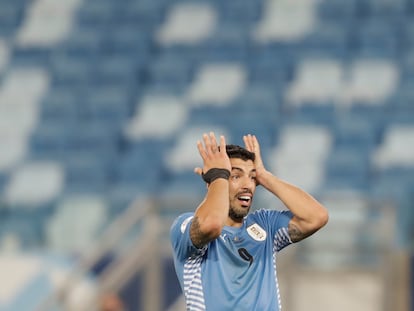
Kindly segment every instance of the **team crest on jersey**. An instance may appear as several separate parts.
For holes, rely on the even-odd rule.
[[[257,224],[256,223],[251,225],[246,229],[248,233],[254,240],[259,241],[263,241],[265,240],[267,235],[266,231]]]
[[[191,217],[186,218],[182,223],[180,228],[182,233],[184,233],[186,228],[188,224],[191,220],[193,217],[194,216],[189,216]]]

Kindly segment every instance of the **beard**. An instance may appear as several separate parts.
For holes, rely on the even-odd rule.
[[[231,206],[230,205],[229,212],[229,217],[234,220],[237,221],[241,221],[248,213],[250,209],[250,207],[248,208],[235,208]]]

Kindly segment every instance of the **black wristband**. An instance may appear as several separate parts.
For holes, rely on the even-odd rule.
[[[226,169],[217,168],[213,168],[204,173],[202,173],[202,177],[205,182],[209,184],[215,180],[219,178],[223,178],[227,180],[229,179],[230,175],[230,171]]]

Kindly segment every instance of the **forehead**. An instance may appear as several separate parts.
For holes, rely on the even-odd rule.
[[[236,167],[239,168],[245,172],[250,172],[254,170],[255,170],[255,166],[252,160],[247,160],[247,161],[237,158],[230,158],[230,160],[232,167]]]

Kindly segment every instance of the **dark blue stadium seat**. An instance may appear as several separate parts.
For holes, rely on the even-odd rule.
[[[372,151],[375,146],[379,143],[382,133],[382,128],[377,124],[377,120],[373,119],[370,119],[369,115],[359,115],[355,113],[349,115],[345,114],[336,119],[332,127],[333,134],[335,139],[334,143],[336,147],[341,148],[353,149],[357,151],[368,153]]]
[[[338,23],[343,22],[348,22],[355,18],[357,14],[357,9],[358,0],[343,1],[341,0],[325,0],[320,2],[317,8],[318,17],[322,22],[327,21],[333,21]]]
[[[67,149],[67,145],[69,141],[69,137],[71,129],[71,127],[67,125],[72,123],[61,123],[58,118],[56,122],[49,122],[38,125],[31,135],[29,139],[29,153],[31,158],[38,159],[49,159],[62,160],[65,156]]]
[[[234,21],[238,24],[242,26],[243,23],[247,23],[251,21],[255,21],[257,22],[262,15],[264,2],[263,0],[255,1],[254,2],[246,0],[234,1],[228,1],[210,0],[210,2],[214,4],[221,17],[223,21]]]
[[[119,10],[120,6],[114,1],[110,0],[104,0],[102,1],[85,1],[82,5],[77,12],[76,19],[77,23],[82,27],[99,27],[103,29],[104,27],[113,26],[118,19],[117,14]]]
[[[9,178],[9,174],[6,172],[4,172],[0,171],[0,192],[2,192]]]
[[[122,126],[132,114],[133,101],[134,99],[131,93],[131,89],[127,87],[109,87],[103,88],[89,88],[83,101],[79,104],[80,116],[82,120],[100,123],[104,122],[108,128],[114,129],[122,127]],[[105,124],[103,124],[104,128]]]
[[[39,115],[43,122],[42,123],[56,122],[58,124],[62,125],[69,124],[73,124],[77,122],[79,118],[79,108],[78,103],[80,99],[83,94],[69,87],[54,87],[51,91],[46,94],[40,103],[39,111],[40,111]]]
[[[92,77],[92,71],[93,67],[91,62],[88,57],[68,55],[68,53],[64,52],[62,53],[55,53],[51,59],[49,68],[50,70],[52,81],[52,85],[58,87],[67,87],[73,90],[84,88],[90,81]]]
[[[296,49],[295,54],[302,58],[308,58],[313,55],[319,56],[323,56],[327,58],[336,58],[339,60],[346,60],[349,55],[350,25],[352,25],[353,21],[347,21],[341,22],[337,21],[329,21],[321,22],[310,31],[310,33],[301,40],[295,44]]]
[[[182,85],[183,87],[188,86],[191,82],[194,75],[195,68],[194,63],[188,60],[172,55],[167,54],[165,55],[161,54],[158,58],[154,59],[148,66],[148,78],[150,82],[155,84],[159,83],[163,84]]]
[[[399,21],[391,18],[387,20],[377,17],[372,17],[370,18],[363,19],[353,24],[351,34],[350,43],[350,47],[356,56],[375,57],[388,57],[392,59],[399,55],[401,43],[401,33]]]
[[[374,166],[374,152],[383,140],[386,129],[395,124],[414,124],[414,0],[316,0],[316,23],[304,37],[290,42],[279,40],[258,43],[254,38],[254,31],[266,14],[266,0],[87,0],[79,2],[71,30],[58,44],[47,46],[21,46],[15,38],[35,0],[0,0],[0,37],[11,57],[0,69],[1,80],[14,69],[32,66],[48,69],[51,79],[50,88],[39,103],[39,119],[29,138],[27,160],[57,160],[65,170],[64,196],[75,193],[96,193],[110,202],[110,216],[114,219],[137,197],[163,198],[162,216],[170,216],[178,210],[194,210],[205,194],[205,183],[190,169],[176,172],[166,167],[165,160],[181,134],[195,127],[227,130],[230,143],[243,145],[242,136],[249,133],[258,136],[264,160],[279,146],[285,126],[316,125],[328,128],[333,139],[332,148],[322,164],[325,173],[321,191],[350,190],[363,193],[380,206],[386,203],[396,207],[398,222],[397,233],[401,243],[411,239],[414,226],[412,203],[414,199],[414,172],[412,167],[395,166],[384,169]],[[296,70],[303,60],[313,58],[334,59],[343,67],[345,74],[354,61],[374,57],[394,61],[401,73],[398,87],[390,98],[375,103],[353,102],[347,107],[334,98],[323,102],[304,102],[299,106],[291,106],[285,99],[286,90],[295,78]],[[173,133],[164,138],[133,139],[124,135],[125,127],[138,112],[141,101],[147,95],[176,96],[189,112],[187,120]],[[235,62],[247,71],[246,84],[236,98],[220,106],[213,103],[189,103],[186,96],[199,68],[205,64]],[[208,38],[193,44],[177,43],[165,46],[157,41],[157,33],[174,5],[195,2],[211,5],[217,14],[217,24]],[[0,198],[0,239],[7,234],[16,234],[27,249],[44,246],[46,239],[43,233],[51,214],[58,205],[54,201],[30,210],[25,206],[6,207]],[[0,172],[0,191],[4,191],[10,172]],[[367,247],[363,236],[358,246]],[[186,197],[187,205],[183,205],[182,197]]]
[[[13,50],[10,62],[12,66],[22,67],[26,66],[33,67],[47,67],[50,62],[52,52],[52,49],[45,47],[31,46],[33,47],[17,46]]]
[[[152,142],[148,139],[132,144],[118,157],[118,164],[114,167],[113,178],[113,184],[127,188],[136,188],[137,193],[147,192],[148,193],[153,193],[156,191],[158,183],[160,179],[162,158],[164,154],[164,147],[162,143]]]
[[[73,153],[72,156],[65,157],[63,164],[64,164],[65,174],[65,192],[70,193],[92,193],[105,194],[110,186],[109,184],[112,171],[115,164],[114,160],[109,159],[107,160],[98,153],[84,153],[79,152],[77,153]]]
[[[22,23],[25,11],[25,3],[21,1],[16,1],[16,3],[9,1],[0,1],[0,37],[9,38],[13,36],[21,23]]]
[[[360,16],[364,16],[393,17],[401,17],[404,15],[407,8],[407,1],[403,0],[394,0],[390,1],[388,0],[360,0],[358,4],[358,10]]]
[[[94,122],[91,120],[88,122],[76,124],[72,129],[66,129],[68,133],[65,135],[69,138],[65,147],[69,155],[72,151],[74,157],[78,153],[88,153],[92,155],[103,158],[101,159],[112,160],[117,154],[119,133],[106,123],[98,122]]]
[[[325,172],[325,183],[324,188],[328,188],[332,189],[334,188],[350,190],[355,190],[361,192],[366,192],[369,188],[370,176],[371,174],[370,169],[369,155],[366,151],[355,148],[348,148],[340,147],[342,148],[337,148],[330,153],[326,161]]]
[[[44,246],[44,236],[43,227],[46,218],[44,214],[40,212],[36,209],[32,210],[26,210],[10,209],[0,218],[0,239],[5,237],[7,235],[17,237],[20,248],[26,251],[36,251]]]

